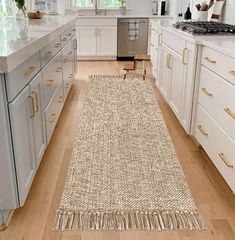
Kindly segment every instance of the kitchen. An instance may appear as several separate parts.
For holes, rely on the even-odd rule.
[[[26,1],[26,8],[32,12],[36,10],[48,13],[42,19],[16,20],[16,24],[9,24],[6,28],[7,17],[1,15],[2,33],[0,39],[0,103],[0,163],[0,222],[1,228],[0,239],[127,239],[131,238],[148,239],[234,239],[235,218],[234,199],[235,186],[234,169],[235,130],[234,126],[235,112],[234,100],[235,52],[235,26],[235,2],[231,0],[215,2],[208,11],[198,11],[196,6],[204,1],[136,1],[130,0],[124,4],[114,1],[77,1]],[[77,228],[74,222],[64,210],[60,216],[59,204],[66,194],[75,197],[78,190],[73,189],[69,192],[67,184],[64,188],[67,171],[73,163],[73,172],[77,166],[74,158],[75,152],[82,151],[76,146],[83,143],[76,132],[77,128],[83,140],[95,135],[96,126],[101,126],[105,118],[106,125],[112,121],[114,126],[109,129],[110,135],[104,131],[111,138],[122,130],[127,137],[137,126],[149,134],[151,129],[157,128],[155,122],[166,122],[167,129],[164,136],[173,143],[174,147],[202,221],[184,220],[182,228],[167,218],[162,217],[163,223],[159,220],[160,226],[155,222],[149,220],[149,228],[145,222],[132,231],[131,224],[118,225],[118,220],[110,227],[98,225],[83,226],[81,219]],[[116,145],[116,138],[111,143],[97,130],[104,151],[106,145],[119,156],[124,156],[124,150],[116,152],[122,144]],[[152,115],[150,108],[154,112],[159,111],[149,106],[152,98],[149,94],[147,82],[151,82],[154,97],[161,109],[161,120]],[[117,103],[114,108],[103,108],[109,99],[110,103],[118,99],[132,114],[132,118],[127,118],[128,112]],[[205,21],[221,14],[223,22],[230,25],[219,25],[216,20],[209,25],[198,25]],[[101,154],[100,144],[90,140],[91,148],[79,154],[90,152]],[[105,167],[94,172],[87,171],[86,165],[81,167],[86,172],[102,179],[97,172],[104,171]],[[159,155],[142,142],[143,147],[147,149],[149,158]],[[182,23],[188,12],[188,5],[194,22],[188,21]],[[135,25],[134,40],[130,40],[131,36],[130,25]],[[112,182],[113,186],[119,187],[118,175],[113,172],[116,182]],[[127,74],[127,81],[117,78],[115,82],[112,78]],[[135,67],[126,73],[124,69],[127,63]],[[93,121],[87,118],[90,107],[94,115]],[[144,176],[139,185],[148,183],[148,176]],[[139,60],[136,55],[149,56],[150,62],[144,58]],[[106,95],[109,91],[114,94],[113,99]],[[10,2],[1,0],[1,12],[4,4]],[[131,141],[123,147],[134,146]],[[113,91],[116,87],[122,96]],[[132,100],[124,92],[128,90]],[[137,90],[142,97],[136,98]],[[106,79],[112,87],[107,88]],[[123,124],[118,125],[122,119],[126,119]],[[146,76],[147,81],[142,80],[142,75]],[[142,123],[141,116],[148,121]],[[79,180],[86,179],[85,173]],[[136,163],[129,168],[140,166]],[[133,128],[123,128],[132,124]],[[101,101],[103,93],[106,100]],[[197,209],[194,216],[198,219]],[[157,138],[156,134],[152,136],[153,140]],[[142,110],[146,108],[147,116]],[[114,114],[109,115],[107,109]],[[83,132],[79,125],[87,131]],[[144,165],[141,157],[139,162]],[[135,62],[140,69],[136,69]]]

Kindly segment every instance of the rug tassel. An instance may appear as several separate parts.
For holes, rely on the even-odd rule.
[[[196,212],[188,211],[174,211],[176,212],[165,211],[161,212],[153,211],[143,212],[145,211],[125,212],[81,212],[77,213],[73,212],[67,212],[63,210],[58,210],[56,214],[56,220],[54,224],[54,230],[119,230],[159,230],[157,231],[166,230],[201,230],[205,229],[205,225],[201,220],[199,214],[195,211]]]

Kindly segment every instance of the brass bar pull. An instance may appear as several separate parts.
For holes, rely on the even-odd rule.
[[[32,110],[30,116],[30,118],[34,118],[35,116],[34,102],[34,96],[33,95],[29,95],[28,97],[31,101]]]
[[[186,52],[189,50],[186,48],[183,49],[182,63],[182,64],[187,65],[187,61],[185,61],[186,56]]]
[[[63,96],[60,96],[57,101],[59,103],[63,102],[64,99]]]
[[[46,85],[48,86],[52,86],[53,85],[55,81],[52,79],[49,80],[48,79]]]
[[[55,45],[56,48],[60,47],[60,43],[58,43],[56,44]]]
[[[50,124],[51,123],[55,122],[57,115],[55,114],[51,114],[49,120]]]
[[[36,69],[36,67],[35,66],[31,66],[29,67],[25,70],[25,71],[24,75],[27,76],[31,75]]]
[[[74,28],[71,30],[74,32],[77,30]]]
[[[229,73],[233,76],[235,77],[235,70],[231,70]]]
[[[220,153],[219,156],[223,161],[228,168],[234,168],[234,166],[233,165],[229,163],[224,154],[225,153]]]
[[[58,67],[56,71],[57,72],[61,72],[62,71],[62,67]]]
[[[209,91],[205,88],[201,88],[202,93],[203,92],[208,96],[212,97],[214,95],[212,93],[208,92]]]
[[[229,109],[231,108],[225,108],[224,110],[228,115],[234,119],[235,119],[235,113],[234,113]]]
[[[173,55],[169,54],[168,67],[171,71],[172,70],[171,63],[172,56]]]
[[[162,46],[162,34],[159,34],[158,37],[158,45],[159,47]]]
[[[70,84],[68,83],[66,83],[65,86],[66,89],[70,87]]]
[[[70,37],[72,34],[73,33],[70,33],[66,36]]]
[[[67,54],[70,56],[74,53],[71,51]]]
[[[61,40],[63,41],[67,41],[67,38],[65,37]]]
[[[69,74],[69,78],[73,79],[71,78],[73,78],[73,74]]]
[[[34,107],[35,110],[35,114],[36,113],[39,111],[39,107],[38,94],[36,91],[32,91],[32,93],[35,97],[36,101],[33,103],[35,103],[34,105],[35,109]]]
[[[212,64],[216,64],[216,61],[215,60],[211,60],[209,57],[205,57],[204,60]]]
[[[166,67],[170,69],[169,66],[169,54],[167,54],[166,65]]]
[[[208,133],[206,133],[202,126],[203,125],[198,125],[198,128],[200,131],[204,136],[208,136]]]

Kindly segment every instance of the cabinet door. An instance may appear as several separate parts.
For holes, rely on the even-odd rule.
[[[30,84],[30,94],[33,98],[34,110],[35,110],[34,115],[35,115],[32,119],[33,133],[34,141],[34,147],[36,164],[37,168],[39,166],[44,153],[46,148],[46,140],[45,125],[45,121],[43,107],[42,98],[43,100],[42,89],[42,77],[40,72],[32,81]]]
[[[97,55],[100,56],[116,56],[117,54],[117,27],[111,26],[101,26],[97,27]]]
[[[171,66],[169,65],[170,63],[170,53],[167,47],[165,46],[163,46],[162,49],[162,72],[161,79],[160,90],[166,100],[168,101],[169,95],[169,90],[171,75]]]
[[[79,27],[78,28],[78,34],[77,36],[79,44],[78,49],[78,56],[96,56],[96,26],[81,26]]]
[[[33,96],[31,96],[29,91],[29,87],[26,87],[16,98],[16,99],[9,104],[10,116],[11,120],[11,124],[13,143],[14,152],[16,169],[17,179],[19,194],[20,205],[21,207],[24,203],[33,180],[36,170],[34,151],[33,136],[33,128],[32,124],[33,110]]]
[[[181,119],[181,115],[183,102],[182,103],[184,92],[184,87],[183,87],[185,75],[185,66],[182,61],[182,56],[173,51],[171,51],[170,56],[169,63],[171,70],[171,76],[169,84],[170,84],[169,91],[169,104],[171,107],[173,111],[179,120]]]

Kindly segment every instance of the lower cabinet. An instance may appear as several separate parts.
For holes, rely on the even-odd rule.
[[[31,185],[38,166],[40,162],[46,146],[45,131],[43,114],[41,100],[42,78],[40,72],[32,81],[9,105],[11,123],[15,161],[18,185],[20,205],[21,207],[24,203]]]

